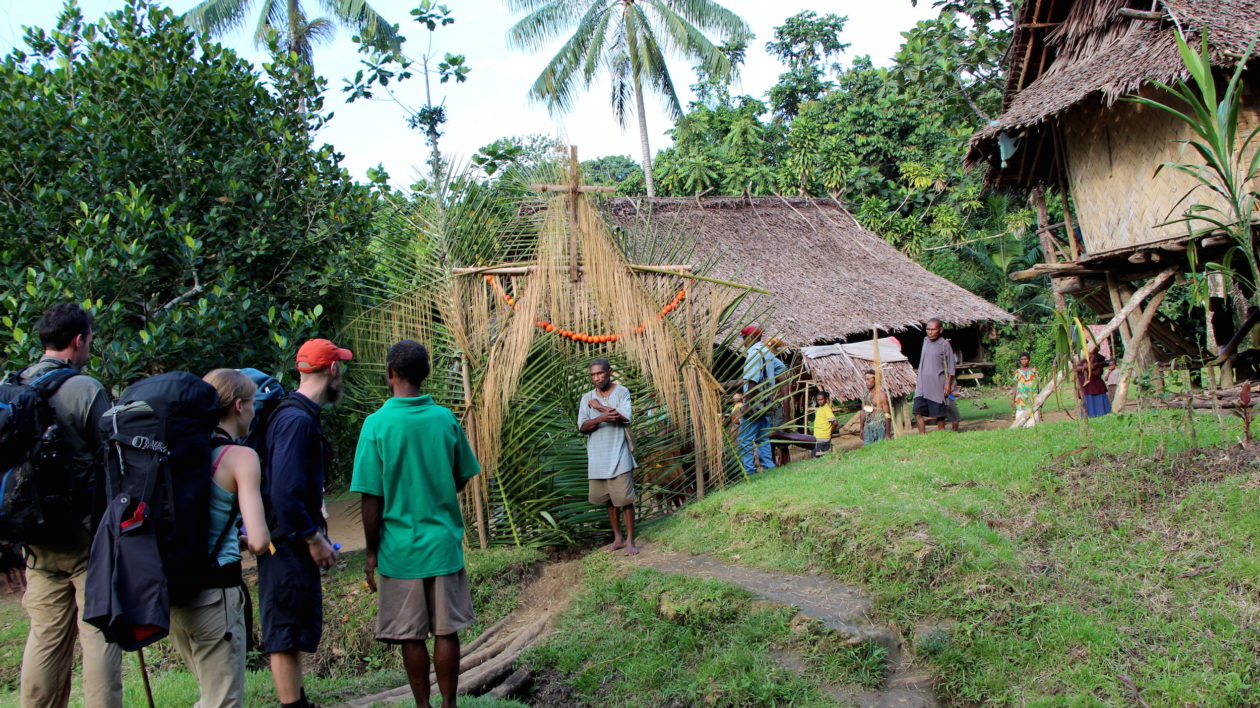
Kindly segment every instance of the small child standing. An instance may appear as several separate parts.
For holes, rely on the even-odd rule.
[[[818,457],[829,451],[832,444],[831,440],[836,431],[837,421],[833,410],[830,405],[830,397],[827,392],[820,389],[814,392],[814,401],[816,406],[813,424],[813,433],[816,441],[812,457]]]
[[[1032,405],[1039,391],[1038,372],[1036,368],[1031,365],[1031,358],[1029,352],[1022,352],[1019,357],[1019,365],[1014,373],[1015,385],[1011,388],[1012,406],[1016,420],[1020,419],[1021,412],[1025,412],[1025,417],[1033,415],[1035,424],[1039,415],[1034,413]]]

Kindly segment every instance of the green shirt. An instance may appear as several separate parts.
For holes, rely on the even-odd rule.
[[[480,473],[480,467],[454,414],[427,395],[413,398],[389,398],[378,411],[366,417],[358,442],[350,491],[382,497],[383,516],[377,568],[382,575],[403,579],[425,578],[455,573],[464,567],[462,547],[463,522],[456,490],[456,480],[466,481]]]

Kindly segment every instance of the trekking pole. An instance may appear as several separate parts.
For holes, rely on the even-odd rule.
[[[149,708],[156,708],[152,692],[142,649],[137,649],[136,653],[140,668],[146,696]]]

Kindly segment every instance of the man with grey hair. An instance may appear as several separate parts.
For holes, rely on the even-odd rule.
[[[956,361],[950,341],[942,337],[943,325],[940,319],[932,318],[927,321],[925,329],[926,336],[922,347],[913,407],[919,433],[926,433],[926,419],[936,419],[938,430],[944,430],[947,414],[946,400],[952,389],[956,366]]]
[[[629,432],[632,410],[630,392],[611,378],[611,364],[607,358],[596,358],[590,363],[589,372],[594,388],[583,395],[579,403],[578,420],[579,431],[587,437],[589,500],[591,504],[605,506],[613,533],[613,542],[603,549],[612,552],[623,549],[626,556],[638,554],[634,538],[635,505],[636,499],[632,471],[636,467]],[[625,523],[624,537],[619,522]]]

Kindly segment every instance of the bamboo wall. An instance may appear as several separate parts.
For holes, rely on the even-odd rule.
[[[1156,167],[1165,162],[1200,163],[1199,155],[1176,141],[1191,137],[1188,126],[1163,111],[1129,101],[1120,101],[1109,107],[1100,102],[1083,103],[1063,118],[1062,135],[1065,144],[1069,185],[1077,210],[1077,218],[1087,252],[1094,253],[1187,234],[1186,224],[1158,225],[1178,216],[1192,203],[1211,203],[1208,190],[1200,189],[1179,206],[1178,202],[1197,182],[1190,176],[1167,167],[1155,176]],[[1239,133],[1244,137],[1260,123],[1260,103],[1254,93],[1246,96]],[[1160,100],[1161,96],[1151,90],[1146,95]]]

